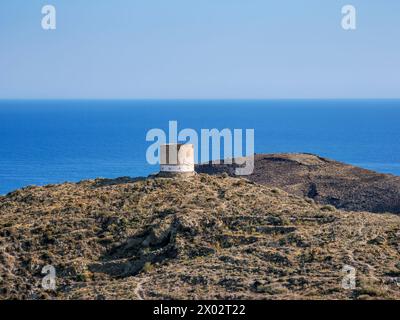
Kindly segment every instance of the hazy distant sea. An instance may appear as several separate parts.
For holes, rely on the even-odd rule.
[[[381,172],[400,175],[400,100],[375,100],[361,101],[332,100],[326,101],[281,100],[277,101],[0,101],[0,195],[28,185],[39,185],[99,177],[142,176],[157,171],[157,167],[148,165],[145,158],[145,152],[150,143],[145,140],[147,130],[154,128],[168,129],[168,120],[178,120],[178,129],[191,128],[198,130],[202,128],[255,128],[255,148],[257,153],[288,152],[310,152]]]

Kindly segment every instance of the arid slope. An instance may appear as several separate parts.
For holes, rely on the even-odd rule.
[[[388,212],[400,214],[400,177],[387,174],[382,174],[332,160],[309,154],[256,154],[255,159],[255,166],[253,174],[247,177],[252,181],[269,186],[280,188],[292,194],[311,198],[321,204],[330,204],[342,210],[353,211],[366,211],[379,213]],[[218,174],[225,172],[230,175],[234,174],[234,165],[221,164],[217,165],[207,165],[197,166],[196,170],[201,173]]]
[[[200,174],[189,178],[151,178],[140,180],[123,179],[86,181],[79,183],[26,188],[0,198],[0,298],[36,299],[40,298],[73,299],[222,299],[344,299],[385,298],[400,299],[400,251],[400,217],[395,215],[345,212],[339,211],[331,206],[316,205],[313,201],[291,195],[279,189],[258,185],[244,179]],[[41,289],[42,267],[50,264],[56,268],[56,292]],[[346,264],[356,268],[357,288],[348,290],[342,288],[343,268]]]

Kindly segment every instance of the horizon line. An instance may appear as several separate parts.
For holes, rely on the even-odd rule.
[[[375,101],[388,100],[395,101],[400,100],[400,97],[396,98],[0,98],[0,102],[15,101],[41,101],[45,102],[58,101],[122,101],[233,101],[231,102],[240,101]]]

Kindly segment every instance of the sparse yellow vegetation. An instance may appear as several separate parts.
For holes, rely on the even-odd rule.
[[[146,273],[149,273],[154,270],[154,267],[151,262],[146,262],[143,267],[143,271]]]
[[[251,183],[243,179],[202,175],[187,178],[155,178],[133,181],[126,179],[85,181],[80,183],[28,188],[10,194],[0,199],[0,274],[5,275],[0,283],[0,298],[51,298],[66,299],[135,298],[134,292],[138,284],[143,282],[142,291],[159,298],[174,299],[202,298],[207,299],[273,299],[322,298],[331,299],[400,298],[397,284],[392,279],[398,274],[396,263],[400,258],[398,247],[399,215],[344,212],[328,206],[321,206],[282,191]],[[376,280],[368,283],[359,278],[357,290],[341,290],[341,267],[351,264],[360,274]],[[57,291],[44,294],[39,285],[42,278],[41,267],[51,263],[57,271]]]

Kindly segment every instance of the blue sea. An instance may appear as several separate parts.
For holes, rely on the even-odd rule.
[[[400,175],[400,100],[285,100],[267,101],[249,100],[223,101],[186,100],[150,101],[0,101],[0,195],[24,186],[51,184],[99,177],[144,176],[156,172],[158,168],[147,163],[145,153],[151,142],[146,141],[146,133],[153,128],[160,128],[168,132],[169,120],[178,120],[178,130],[186,128],[200,129],[255,128],[255,152],[260,153],[289,152],[304,152],[313,153],[380,172]]]

